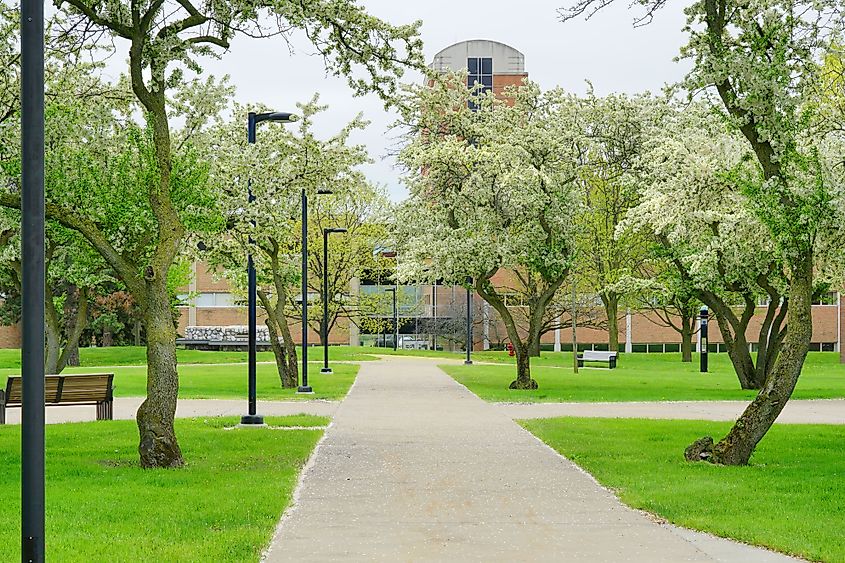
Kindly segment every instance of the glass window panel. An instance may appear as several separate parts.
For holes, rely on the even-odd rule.
[[[230,293],[216,293],[215,296],[215,306],[220,307],[231,307],[235,306],[235,301],[234,296]]]
[[[481,73],[491,75],[493,74],[492,64],[492,58],[480,58],[481,64]]]
[[[491,89],[493,84],[493,77],[491,76],[481,76],[481,82],[484,87],[488,89]]]
[[[468,58],[467,62],[467,66],[469,74],[475,74],[479,73],[479,59],[474,57]]]

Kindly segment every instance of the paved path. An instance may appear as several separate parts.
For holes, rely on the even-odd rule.
[[[223,416],[239,416],[247,413],[247,400],[235,400],[179,399],[177,406],[176,417]],[[305,413],[322,416],[332,416],[339,405],[337,401],[259,401],[257,405],[257,413],[267,416],[278,416]],[[61,407],[47,407],[46,412],[46,420],[48,424],[91,421],[96,420],[96,406],[63,406]],[[131,398],[116,398],[114,402],[114,418],[120,420],[135,420],[135,414],[143,399],[130,397]],[[21,408],[12,408],[7,410],[7,424],[20,424]]]
[[[572,403],[495,403],[496,407],[513,419],[544,418],[562,416],[611,418],[637,418],[736,421],[750,401],[680,401],[675,402]],[[828,424],[841,425],[845,424],[845,399],[831,399],[827,400],[790,400],[776,421],[785,424]]]
[[[267,561],[627,561],[632,562],[731,561],[754,562],[789,560],[783,556],[653,522],[649,517],[626,507],[578,468],[530,435],[494,405],[486,404],[430,363],[405,358],[364,364],[353,389],[336,411],[333,423],[304,473],[293,508],[286,514],[266,555]]]

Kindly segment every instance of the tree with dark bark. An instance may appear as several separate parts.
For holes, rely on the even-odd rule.
[[[532,83],[508,90],[502,100],[466,88],[464,76],[433,77],[431,85],[413,89],[403,107],[403,121],[409,128],[409,138],[399,157],[407,169],[411,195],[399,212],[395,225],[398,253],[402,258],[398,268],[399,280],[423,281],[472,279],[476,293],[494,308],[503,322],[516,353],[517,374],[511,389],[535,389],[538,383],[530,376],[530,352],[537,349],[548,307],[563,284],[575,259],[575,227],[582,200],[578,194],[582,172],[605,165],[594,146],[600,139],[590,136],[591,126],[608,116],[608,106],[596,97],[577,98],[558,90],[543,93]],[[527,330],[520,330],[514,309],[507,304],[507,287],[517,285],[526,293]]]
[[[701,304],[695,296],[693,288],[689,287],[679,276],[671,263],[664,262],[658,258],[653,258],[643,265],[639,273],[622,281],[631,299],[632,307],[653,324],[671,329],[678,333],[681,341],[681,362],[686,363],[692,362],[693,338],[698,331],[696,324]]]
[[[361,263],[359,254],[365,251],[372,257],[372,246],[365,250],[362,240],[369,228],[366,216],[371,209],[370,204],[380,205],[357,167],[369,161],[364,147],[349,143],[349,135],[367,124],[358,117],[328,139],[319,138],[314,131],[314,120],[323,109],[316,96],[309,104],[299,104],[300,118],[295,131],[283,126],[261,128],[258,143],[248,145],[241,120],[233,120],[210,131],[205,140],[207,153],[213,160],[211,173],[218,206],[225,220],[215,235],[204,239],[206,249],[199,256],[217,269],[240,291],[246,291],[245,256],[251,252],[256,269],[259,305],[263,309],[282,387],[295,388],[299,384],[297,353],[290,326],[300,305],[301,207],[301,191],[305,189],[309,203],[309,229],[321,234],[311,241],[310,264],[322,264],[322,228],[331,217],[350,229],[355,252],[339,251],[333,254],[332,287],[335,295],[344,291],[342,284],[350,279]],[[320,294],[323,273],[313,271],[315,294]],[[266,162],[275,162],[273,174],[259,174]],[[246,110],[236,105],[235,115],[246,115]],[[346,212],[329,213],[330,206]],[[254,201],[248,203],[248,193],[252,193]],[[306,296],[311,308],[316,302]],[[332,194],[316,195],[330,189]],[[335,202],[318,201],[328,197]]]
[[[200,72],[199,58],[224,52],[236,35],[258,36],[285,35],[302,29],[324,58],[328,71],[350,77],[350,85],[358,92],[375,91],[388,99],[406,63],[422,66],[418,24],[395,27],[373,17],[350,1],[325,1],[258,3],[153,0],[147,3],[130,0],[107,3],[85,0],[57,0],[57,6],[66,16],[65,34],[82,33],[93,42],[107,34],[125,41],[128,46],[128,82],[148,124],[151,166],[145,170],[147,177],[135,187],[143,192],[152,223],[144,236],[153,235],[144,254],[127,253],[85,208],[48,201],[47,214],[83,235],[98,250],[134,296],[142,312],[147,339],[148,378],[147,397],[136,415],[140,437],[139,451],[142,467],[180,467],[184,462],[173,427],[178,386],[175,349],[175,332],[167,287],[168,271],[181,251],[186,235],[191,229],[180,212],[181,196],[175,177],[180,173],[175,152],[183,148],[171,129],[170,118],[181,113],[187,117],[186,131],[194,132],[208,114],[216,112],[214,90],[216,85],[210,82],[188,81],[195,93],[184,101],[167,97],[177,85],[185,83],[185,70]],[[4,203],[15,206],[15,196],[11,193]],[[363,69],[365,76],[352,78],[357,69]],[[212,96],[203,99],[201,92]]]
[[[750,2],[730,0],[698,0],[686,9],[689,25],[685,29],[691,39],[681,53],[694,64],[684,84],[689,92],[705,92],[723,116],[728,129],[743,137],[754,169],[727,179],[743,208],[762,225],[787,286],[782,292],[789,304],[785,317],[787,329],[780,343],[780,349],[758,394],[726,436],[716,443],[700,444],[687,452],[687,459],[706,459],[717,464],[746,465],[755,449],[787,403],[795,387],[808,352],[812,333],[812,300],[815,289],[817,254],[841,228],[841,221],[830,185],[840,183],[833,163],[841,161],[838,131],[814,129],[813,124],[821,124],[814,99],[810,99],[819,81],[819,62],[835,36],[826,22],[842,20],[842,5],[832,0],[819,2],[754,0]],[[596,0],[581,0],[563,14],[567,18],[590,13],[610,3]],[[666,0],[647,0],[640,4],[646,8],[640,21],[649,21]],[[692,150],[703,156],[700,146],[686,138]],[[717,225],[722,233],[729,225]]]
[[[362,176],[355,174],[348,177],[350,184],[346,186],[336,185],[335,193],[328,197],[317,197],[309,214],[309,272],[308,287],[319,297],[308,304],[316,311],[322,311],[323,295],[328,294],[328,318],[324,320],[322,313],[309,315],[309,325],[319,334],[321,345],[323,333],[330,334],[341,318],[352,324],[361,317],[362,308],[368,308],[367,298],[350,294],[350,283],[365,272],[370,276],[389,275],[393,269],[394,262],[374,250],[384,244],[387,238],[386,219],[390,213],[391,204],[383,188],[373,185]],[[324,229],[344,228],[347,232],[328,236],[328,264],[325,264],[322,250]],[[290,299],[288,313],[292,320],[301,319],[301,302]],[[328,280],[328,292],[323,289],[324,272]],[[298,231],[294,236],[298,244],[302,234]]]

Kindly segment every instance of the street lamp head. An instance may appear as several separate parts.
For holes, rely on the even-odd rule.
[[[323,233],[344,233],[348,232],[347,229],[343,228],[325,228]]]
[[[332,190],[328,189],[318,189],[316,193],[319,195],[332,195],[334,192]]]
[[[384,291],[387,292],[395,292],[396,290],[395,286],[390,288],[385,288]]]
[[[298,121],[298,116],[289,112],[274,112],[258,113],[250,112],[250,116],[254,116],[254,122],[257,123],[264,121],[293,122]]]

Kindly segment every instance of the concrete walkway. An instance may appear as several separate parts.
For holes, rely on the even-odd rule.
[[[293,508],[284,516],[265,558],[269,561],[618,561],[641,562],[722,561],[762,562],[791,560],[784,556],[654,522],[650,517],[626,507],[582,471],[519,427],[498,407],[483,402],[429,362],[401,358],[363,364],[354,388],[336,411],[333,424],[303,474]]]
[[[176,417],[183,418],[206,416],[239,416],[247,413],[247,400],[189,399],[178,399]],[[280,416],[304,413],[322,416],[332,416],[340,403],[333,401],[317,400],[319,401],[258,401],[257,413],[267,416]],[[71,422],[83,422],[96,420],[96,406],[59,406],[61,407],[47,407],[45,417],[48,424]],[[113,412],[115,420],[134,420],[138,408],[144,398],[130,397],[128,398],[115,398]],[[8,424],[20,424],[21,408],[11,408],[6,411]]]
[[[563,416],[609,418],[637,418],[735,421],[748,405],[750,401],[679,401],[673,402],[543,403],[495,403],[496,407],[513,419],[546,418]],[[845,425],[845,399],[830,399],[826,400],[790,400],[778,418],[776,423],[787,424],[820,424]]]

